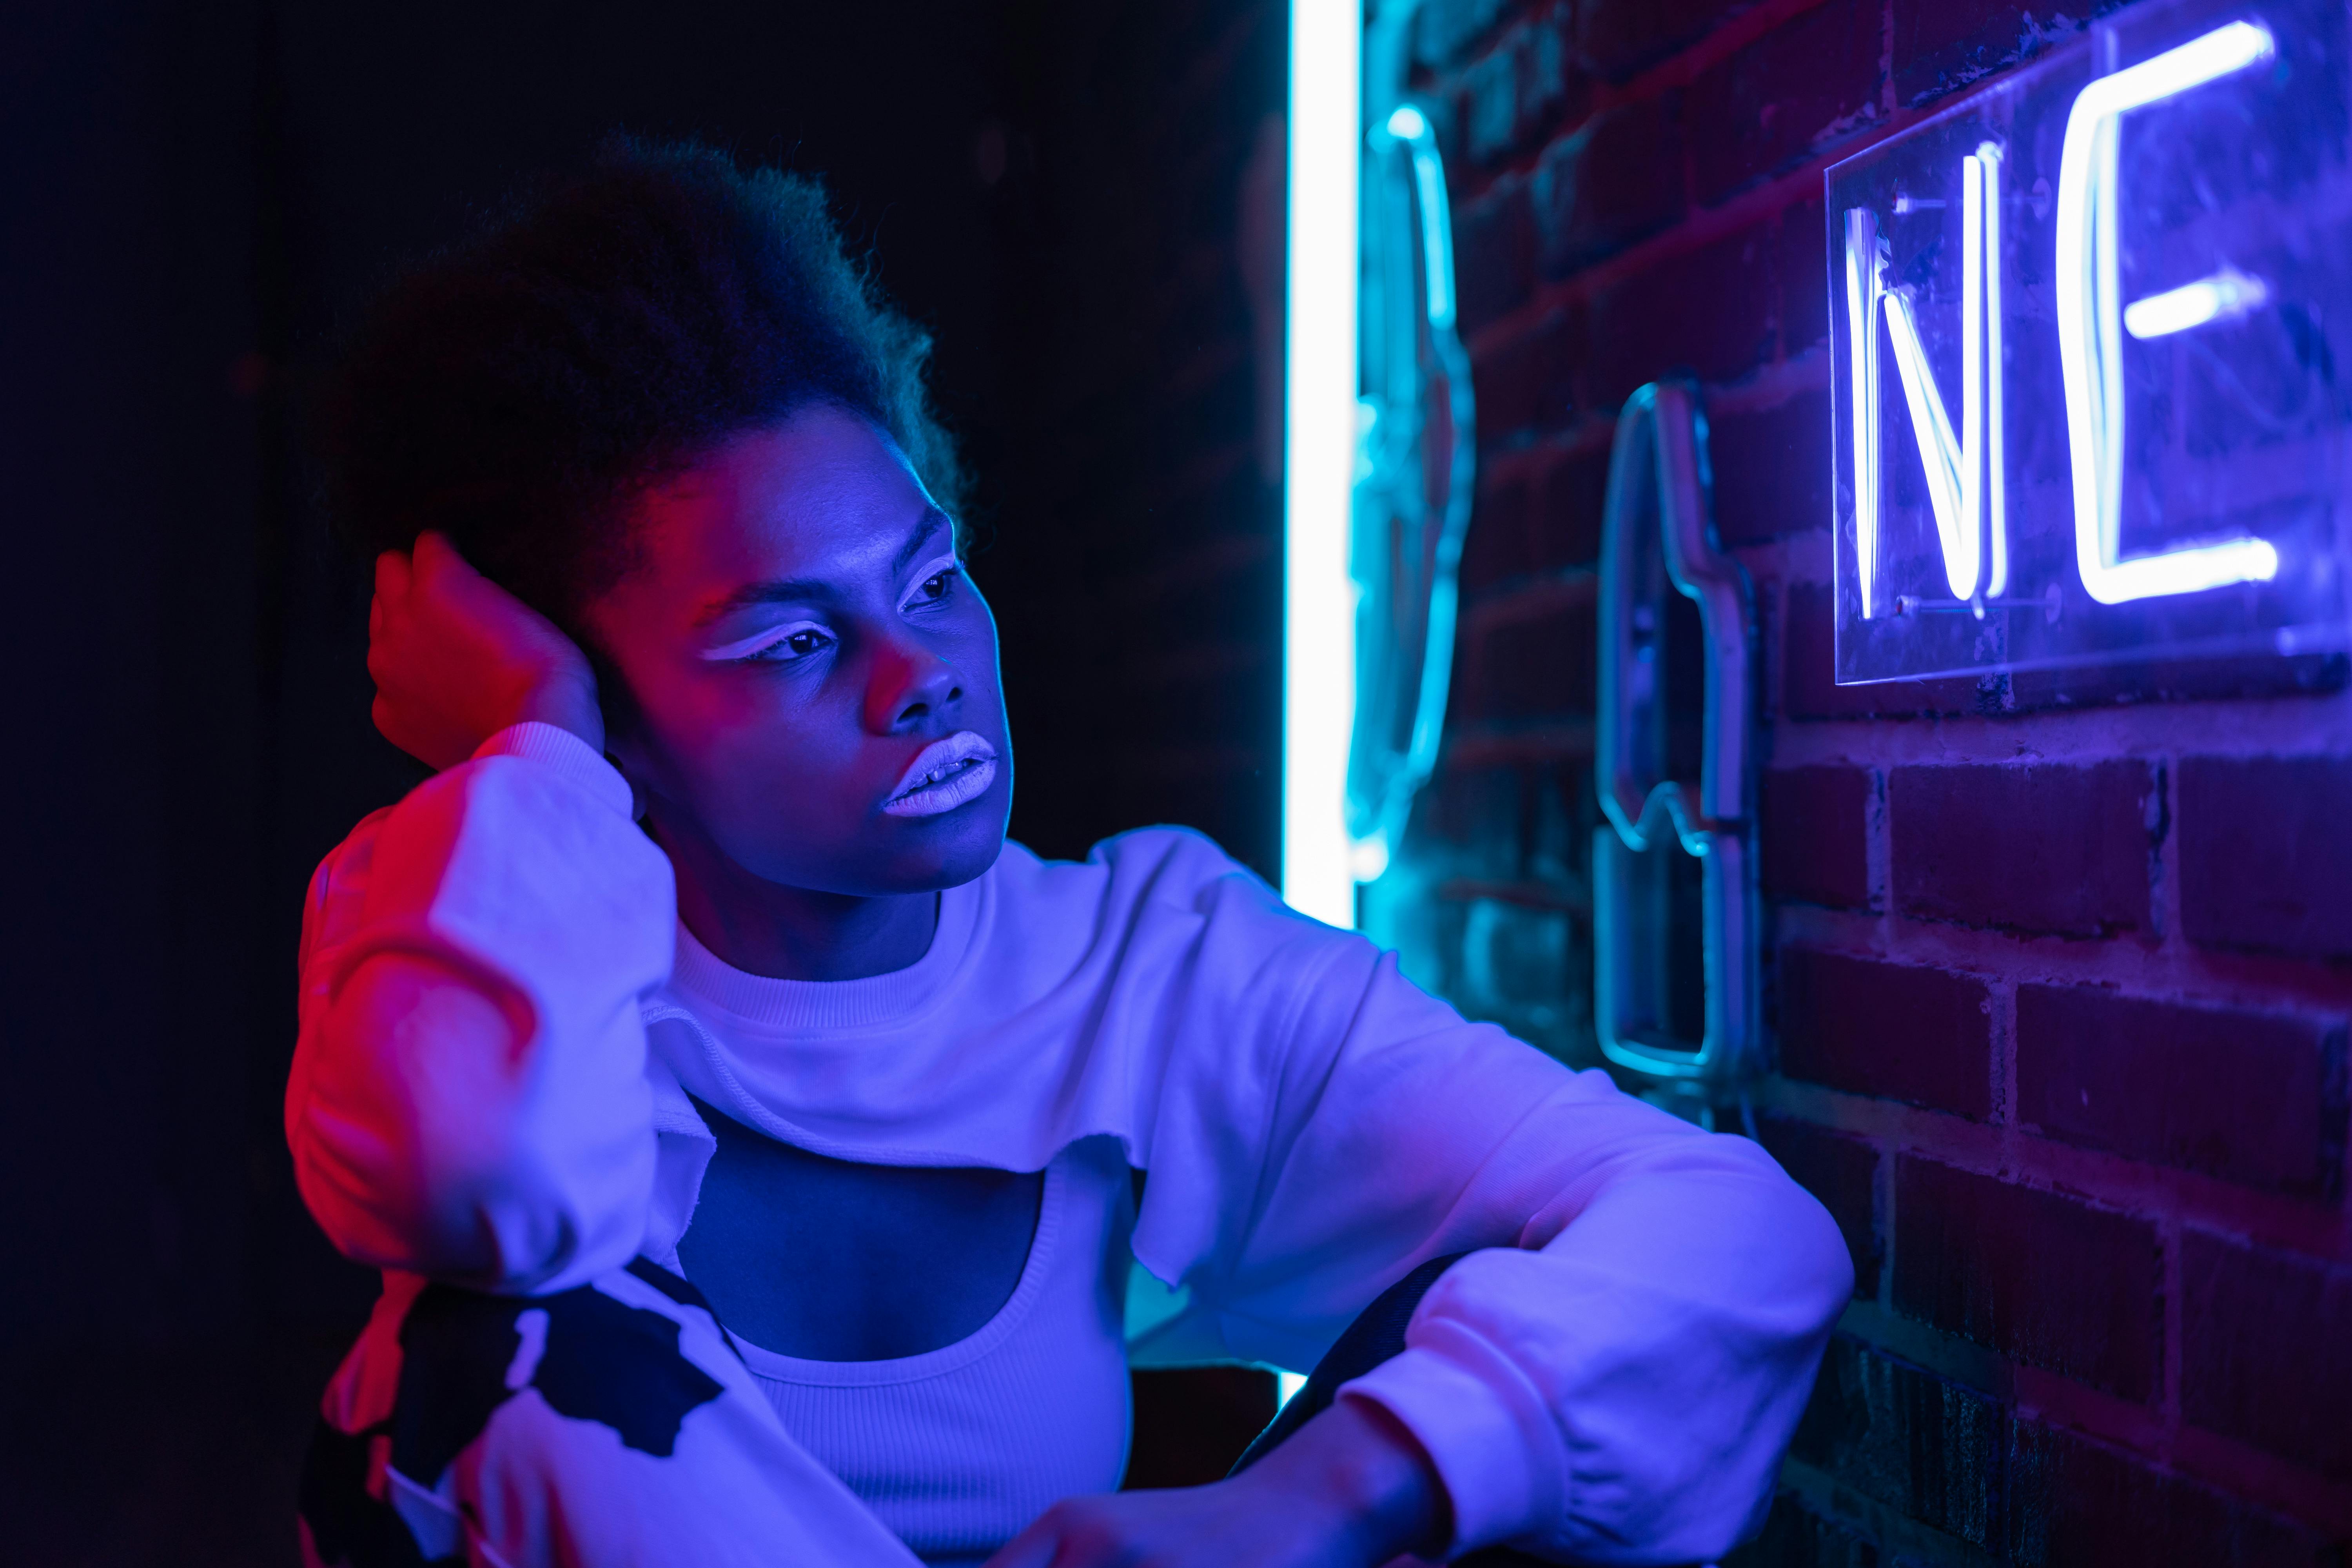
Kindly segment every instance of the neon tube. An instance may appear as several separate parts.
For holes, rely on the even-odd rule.
[[[2273,578],[2279,563],[2275,547],[2260,538],[2242,538],[2126,560],[2119,557],[2121,497],[2125,445],[2118,229],[2119,127],[2121,117],[2274,58],[2274,42],[2263,27],[2242,21],[2224,26],[2145,61],[2090,82],[2073,102],[2064,133],[2056,209],[2055,303],[2066,407],[2078,571],[2092,598],[2109,605]]]
[[[1983,587],[1996,596],[2007,589],[2000,320],[2000,146],[1987,142],[1962,161],[1962,418],[1957,435],[1928,362],[1909,290],[1885,289],[1873,215],[1865,208],[1849,210],[1846,268],[1851,345],[1858,578],[1865,619],[1874,613],[1880,425],[1877,409],[1874,300],[1883,304],[1887,333],[1926,478],[1948,588],[1956,599],[1969,600]],[[1907,199],[1897,210],[1941,208],[1943,203]]]
[[[2206,279],[2136,301],[2124,309],[2124,328],[2133,338],[2144,341],[2171,335],[2208,324],[2242,316],[2268,302],[2268,289],[2261,280],[2227,268]]]
[[[1977,210],[1967,253],[1982,270],[1981,287],[1969,289],[1969,300],[1981,303],[1981,334],[1969,334],[1969,366],[1981,377],[1981,447],[1974,435],[1965,437],[1982,503],[1970,513],[1981,521],[1990,556],[1988,595],[2005,595],[2009,578],[2005,508],[2005,435],[2000,180],[2003,153],[2000,145],[1987,141],[1963,163],[1968,196]],[[1963,423],[1977,416],[1977,410],[1966,410]]]
[[[1854,544],[1862,618],[1874,617],[1878,527],[1879,463],[1876,326],[1883,287],[1875,215],[1865,207],[1845,212],[1845,272],[1850,363],[1850,442],[1853,468]]]
[[[1349,571],[1350,509],[1358,452],[1358,297],[1361,0],[1292,0],[1290,11],[1286,323],[1284,730],[1281,883],[1286,900],[1306,914],[1345,928],[1355,924],[1355,887],[1345,814],[1347,767],[1354,715],[1356,594]]]
[[[1915,435],[1920,450],[1949,587],[1954,597],[1966,600],[1975,595],[1979,568],[1976,485],[1970,478],[1970,461],[1980,458],[1973,427],[1974,406],[1964,410],[1965,442],[1955,437],[1947,409],[1933,379],[1907,292],[1891,291],[1884,296],[1886,325]],[[1969,349],[1974,352],[1981,339],[1974,331],[1965,333]]]

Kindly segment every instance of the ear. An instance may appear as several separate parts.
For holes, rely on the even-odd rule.
[[[588,658],[595,679],[597,701],[604,720],[605,758],[631,786],[633,818],[643,823],[649,808],[649,782],[655,775],[652,762],[641,739],[639,711],[620,673],[592,638],[573,636]]]
[[[637,772],[614,750],[608,750],[604,754],[605,758],[621,774],[628,784],[631,794],[631,813],[633,819],[642,824],[646,820],[648,811],[647,795]]]
[[[645,822],[649,807],[649,783],[653,771],[632,715],[614,710],[625,704],[603,703],[606,723],[604,757],[627,782],[632,795],[632,816],[640,823]]]

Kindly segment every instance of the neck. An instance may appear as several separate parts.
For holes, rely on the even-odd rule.
[[[714,956],[734,968],[768,978],[830,982],[866,978],[910,967],[926,954],[937,926],[940,894],[933,892],[866,896],[829,892],[773,883],[751,873],[698,835],[668,832],[656,815],[652,823],[655,837],[673,863],[680,919]]]

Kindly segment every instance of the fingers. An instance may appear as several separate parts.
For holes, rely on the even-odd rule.
[[[1060,1533],[1050,1515],[1028,1527],[987,1561],[982,1568],[1051,1568],[1058,1551]]]
[[[412,563],[408,553],[388,549],[378,555],[375,562],[374,589],[377,600],[396,603],[405,598],[412,577]]]
[[[454,586],[457,583],[481,582],[480,576],[445,534],[429,529],[417,535],[413,551],[415,569],[419,575],[439,585]]]
[[[392,707],[384,697],[379,693],[373,700],[371,709],[372,721],[379,734],[395,746],[402,746],[401,739],[393,732],[393,726],[396,722]]]

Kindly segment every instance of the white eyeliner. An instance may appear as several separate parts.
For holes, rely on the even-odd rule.
[[[801,622],[766,629],[732,643],[699,651],[697,658],[709,662],[738,659],[763,650],[803,631],[824,632],[822,626],[811,622]]]
[[[919,571],[914,579],[915,588],[919,589],[944,571],[961,571],[961,562],[951,550],[925,563]],[[909,596],[902,600],[898,607],[903,614],[913,601]]]

